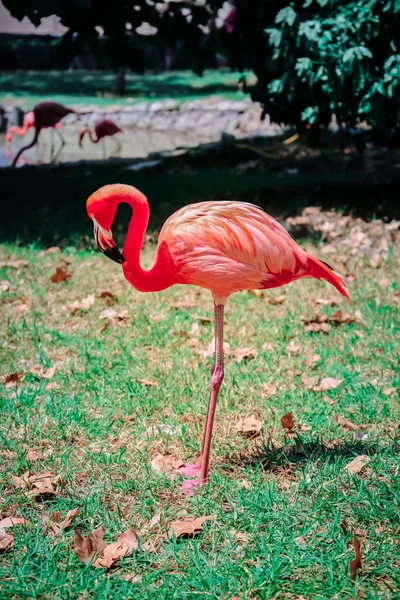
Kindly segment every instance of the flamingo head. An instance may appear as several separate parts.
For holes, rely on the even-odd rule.
[[[94,235],[96,242],[103,253],[111,259],[120,264],[125,261],[124,255],[120,252],[113,238],[111,226],[115,216],[117,208],[118,199],[113,192],[114,186],[108,185],[101,188],[91,195],[87,201],[87,210],[88,216],[92,219],[94,226]]]

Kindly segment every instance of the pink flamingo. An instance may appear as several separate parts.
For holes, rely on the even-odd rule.
[[[109,119],[102,118],[95,121],[94,126],[94,130],[96,137],[92,137],[92,132],[88,127],[80,133],[79,140],[79,144],[82,148],[83,139],[86,134],[90,134],[89,135],[91,142],[95,144],[102,140],[103,154],[103,158],[105,158],[105,145],[104,138],[108,136],[113,136],[118,133],[123,131],[116,123]],[[120,141],[114,138],[114,140],[116,143],[116,151],[121,151],[121,146]]]
[[[7,132],[6,137],[6,142],[11,143],[13,135],[24,136],[30,128],[34,127],[35,123],[34,111],[30,111],[25,114],[22,128],[15,126],[10,127]],[[56,129],[62,129],[62,124],[58,122],[55,126]],[[43,126],[43,129],[47,127],[48,126]]]
[[[209,476],[209,461],[212,431],[218,395],[224,375],[223,334],[224,308],[229,296],[235,292],[243,290],[275,288],[305,277],[311,277],[329,282],[345,297],[350,300],[341,276],[329,266],[306,252],[293,240],[283,226],[255,205],[232,201],[213,201],[189,205],[177,211],[165,223],[160,232],[153,267],[147,271],[142,269],[140,262],[140,253],[149,218],[149,207],[146,197],[137,189],[128,185],[116,184],[104,186],[91,195],[87,201],[87,211],[94,224],[94,234],[99,247],[108,257],[121,264],[125,278],[139,292],[156,292],[177,284],[196,285],[210,290],[214,299],[215,319],[215,361],[211,373],[211,385],[202,450],[197,463],[180,468],[184,475],[192,477],[200,472],[198,479],[186,480],[181,489],[192,494],[193,486],[205,484]],[[133,213],[122,253],[118,250],[112,235],[111,228],[119,203],[127,203],[132,207]]]
[[[74,110],[66,107],[56,102],[48,101],[44,101],[35,105],[32,112],[33,114],[33,126],[35,129],[34,139],[27,145],[21,148],[13,159],[12,166],[14,167],[17,163],[19,158],[24,151],[34,146],[38,141],[39,135],[42,129],[47,128],[55,128],[66,115],[76,112]],[[65,141],[58,127],[56,130],[61,140],[61,145],[54,158],[56,160],[61,150],[65,144]]]

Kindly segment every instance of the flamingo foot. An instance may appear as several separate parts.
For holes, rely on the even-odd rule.
[[[194,477],[201,469],[201,464],[202,466],[201,459],[198,463],[194,464],[185,464],[180,467],[179,466],[178,472],[188,477]]]
[[[205,483],[203,480],[199,479],[187,479],[189,480],[184,480],[180,488],[182,492],[190,496],[193,496],[195,492],[195,488],[198,487],[202,487]]]

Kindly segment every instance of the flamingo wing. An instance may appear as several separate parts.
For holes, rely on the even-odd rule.
[[[206,287],[216,293],[226,295],[242,289],[273,287],[298,277],[304,267],[307,255],[292,239],[284,228],[275,220],[255,205],[239,202],[222,201],[218,202],[206,202],[190,205],[178,211],[167,220],[160,233],[160,244],[165,241],[181,277],[185,282]]]

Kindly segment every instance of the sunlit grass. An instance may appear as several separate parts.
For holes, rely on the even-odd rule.
[[[209,485],[191,499],[179,494],[179,482],[151,470],[150,462],[157,451],[190,461],[198,455],[206,406],[211,358],[203,357],[212,337],[212,302],[208,292],[179,286],[158,294],[141,295],[127,285],[119,267],[98,254],[69,248],[60,253],[42,255],[34,246],[22,248],[3,244],[0,260],[28,260],[28,267],[0,269],[1,289],[1,373],[27,372],[24,381],[1,392],[1,476],[2,515],[25,516],[30,524],[15,531],[15,547],[2,560],[2,598],[38,597],[155,598],[351,598],[358,592],[368,598],[393,598],[398,585],[399,537],[398,405],[397,401],[399,321],[397,286],[398,255],[391,247],[387,261],[377,270],[362,264],[350,289],[354,307],[348,308],[335,291],[316,281],[302,281],[259,298],[244,292],[231,298],[226,312],[226,338],[232,349],[249,346],[257,351],[255,359],[239,363],[229,356],[218,409],[212,453],[212,476]],[[79,506],[83,509],[76,523],[84,533],[104,523],[108,541],[130,525],[139,529],[161,508],[161,524],[143,536],[156,547],[123,560],[117,572],[104,573],[84,565],[75,557],[71,530],[54,539],[42,527],[44,516]],[[27,470],[36,473],[51,470],[63,477],[56,497],[41,504],[10,485],[10,474],[20,475]],[[167,538],[167,527],[183,507],[193,516],[214,515],[199,538],[177,542]],[[306,333],[300,317],[320,313],[332,314],[339,307],[352,314],[359,309],[363,320],[333,327],[329,335]],[[356,584],[349,580],[348,563],[352,558],[351,531],[363,539],[364,571]],[[286,438],[279,419],[290,410],[308,429],[300,435],[303,446],[297,453],[293,438]],[[233,428],[240,418],[254,413],[265,424],[260,438],[243,438]],[[344,379],[340,386],[324,393],[308,390],[301,380],[301,375]],[[370,462],[360,475],[350,476],[344,466],[358,454],[369,454]],[[361,440],[335,422],[339,414],[366,428],[367,439]],[[160,423],[182,427],[182,435],[145,435],[149,426]],[[127,319],[112,321],[105,330],[101,312],[106,308],[127,309]],[[35,366],[57,367],[52,380],[40,379],[28,372]],[[69,304],[95,293],[95,301],[88,310],[70,311]],[[57,284],[49,280],[57,265],[67,269],[72,278]],[[120,576],[131,571],[144,577],[135,584],[126,583]],[[329,308],[315,303],[316,297],[332,299],[337,305]],[[267,299],[283,293],[287,296],[281,304],[271,305]],[[302,350],[291,356],[286,347],[293,340]],[[346,518],[350,533],[344,534],[340,523]],[[28,459],[31,449],[38,451],[38,460]],[[146,246],[147,264],[155,247]],[[270,396],[265,390],[273,384],[277,390]],[[154,386],[143,385],[142,379],[152,380]],[[115,298],[100,296],[108,290]],[[58,386],[47,389],[50,380]]]

